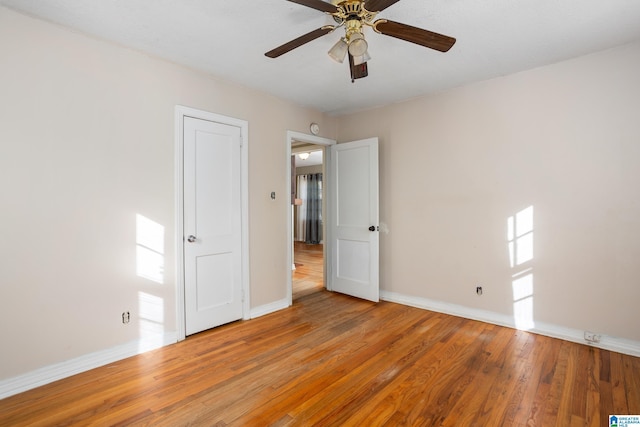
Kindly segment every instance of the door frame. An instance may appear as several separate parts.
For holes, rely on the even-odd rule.
[[[287,188],[290,189],[292,185],[291,180],[291,166],[292,144],[295,141],[324,146],[325,152],[323,159],[324,168],[325,172],[330,164],[330,152],[327,148],[338,143],[336,140],[303,133],[294,131],[287,131],[286,140],[286,176]],[[289,207],[287,210],[287,255],[286,257],[287,267],[286,300],[289,307],[293,304],[292,276],[291,271],[293,263],[293,227],[291,209],[290,197],[287,197]],[[330,245],[326,245],[330,240],[331,236],[325,234],[324,238],[325,242],[323,246],[324,254],[323,258],[324,270],[324,281],[329,291],[329,282],[327,281],[328,267],[327,259],[330,259]],[[329,201],[331,197],[326,197],[326,211],[323,218],[324,228],[328,232],[329,228],[328,225],[331,220],[327,213],[330,211]],[[329,186],[326,176],[327,174],[323,174],[323,186],[326,190],[328,196]]]
[[[176,318],[177,340],[182,342],[186,337],[185,307],[184,256],[184,132],[183,125],[185,116],[237,127],[241,130],[241,209],[241,241],[242,249],[241,253],[242,273],[243,320],[250,319],[250,287],[248,213],[248,157],[249,145],[248,122],[243,120],[180,105],[176,105],[175,110],[175,196],[175,254]]]

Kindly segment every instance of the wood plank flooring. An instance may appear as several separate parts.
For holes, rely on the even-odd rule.
[[[253,320],[237,322],[187,338],[183,342],[86,372],[0,401],[0,426],[311,426],[563,426],[607,426],[608,414],[640,414],[640,358],[624,355],[502,327],[385,302],[376,304],[329,292],[308,284],[297,289],[294,307]]]
[[[294,303],[299,298],[322,289],[324,287],[323,272],[324,267],[323,262],[323,245],[319,244],[307,244],[300,242],[295,242],[294,251],[294,260],[296,267],[292,274],[293,294]]]

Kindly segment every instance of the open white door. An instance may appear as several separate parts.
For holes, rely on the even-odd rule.
[[[241,156],[241,127],[188,117],[184,117],[184,267],[186,336],[242,318],[243,314],[242,287]]]
[[[331,264],[328,286],[330,290],[377,302],[379,298],[379,231],[378,160],[378,137],[364,140],[332,145],[329,168],[330,180],[330,228],[329,232],[331,248],[330,252]]]

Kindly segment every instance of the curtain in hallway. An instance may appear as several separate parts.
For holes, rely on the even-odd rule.
[[[302,204],[297,207],[297,217],[296,228],[297,240],[310,244],[317,244],[322,242],[322,173],[315,173],[317,174],[301,175],[297,176],[297,184],[298,198],[302,200]]]

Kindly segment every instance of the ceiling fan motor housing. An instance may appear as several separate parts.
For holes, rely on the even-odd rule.
[[[346,15],[351,16],[359,16],[363,8],[362,6],[362,2],[358,0],[354,0],[350,1],[346,1],[340,4],[338,8],[341,8]]]
[[[373,13],[365,9],[363,1],[359,0],[347,0],[337,3],[337,12],[333,13],[334,20],[338,23],[341,24],[347,21],[357,21],[366,25],[371,25],[372,20],[374,19],[377,13]]]

